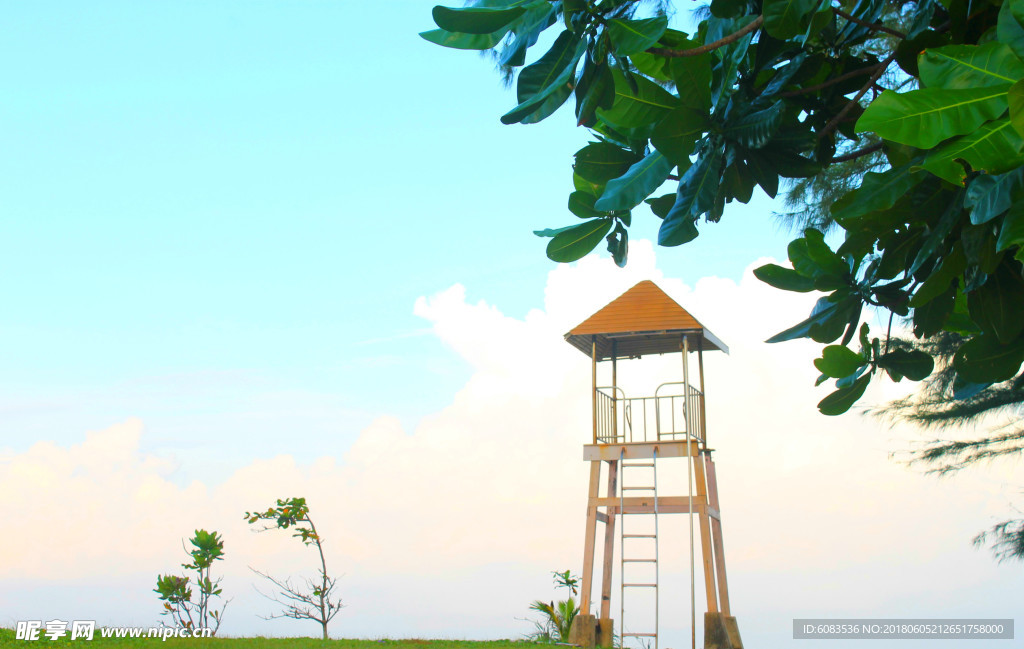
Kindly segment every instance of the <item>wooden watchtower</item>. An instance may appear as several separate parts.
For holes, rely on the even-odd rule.
[[[566,334],[565,340],[592,359],[592,439],[583,448],[584,460],[590,463],[590,473],[579,613],[573,626],[571,641],[582,646],[613,646],[613,626],[619,627],[619,647],[639,642],[652,649],[658,649],[659,577],[658,516],[665,514],[689,514],[689,536],[692,645],[696,646],[694,587],[694,516],[698,523],[707,608],[704,621],[704,649],[742,649],[737,625],[730,612],[720,513],[714,464],[708,444],[704,397],[703,352],[728,350],[727,346],[650,280],[633,287]],[[669,353],[682,355],[680,380],[659,385],[652,396],[627,397],[616,382],[619,361]],[[599,608],[591,602],[598,522],[605,525]],[[620,601],[618,625],[612,624],[611,599],[616,535],[619,539],[619,573]],[[681,471],[687,482],[681,493],[658,493],[659,469],[664,483],[667,471]],[[610,385],[598,384],[599,364],[610,361]],[[631,595],[648,592],[646,606],[630,608]],[[690,354],[697,355],[697,387],[693,386]],[[602,464],[606,465],[606,494],[601,496]],[[683,611],[673,606],[671,616],[677,620]],[[639,619],[646,616],[646,628],[636,628]],[[679,547],[670,550],[678,556]]]

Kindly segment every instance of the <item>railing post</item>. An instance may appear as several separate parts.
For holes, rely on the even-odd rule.
[[[693,418],[690,406],[689,391],[690,387],[689,378],[688,355],[689,351],[689,337],[684,334],[682,342],[683,372],[684,380],[684,418],[686,427],[687,443],[693,436]]]
[[[591,335],[592,351],[592,404],[593,426],[593,444],[598,444],[598,431],[597,380],[597,354],[596,335]]]
[[[617,403],[618,399],[617,386],[617,341],[613,340],[611,348],[612,362],[612,401],[611,405],[612,433],[613,440],[618,443],[618,434]]]
[[[698,353],[699,375],[700,388],[699,403],[699,408],[702,446],[707,449],[706,414],[706,399],[704,378],[703,357],[703,346],[704,338],[703,331],[698,339]]]

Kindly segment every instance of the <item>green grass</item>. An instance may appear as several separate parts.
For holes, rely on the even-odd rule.
[[[83,649],[125,649],[129,646],[135,649],[321,649],[325,647],[332,649],[524,649],[536,646],[534,642],[505,640],[488,641],[407,639],[403,640],[358,640],[344,639],[324,641],[312,638],[221,638],[170,638],[163,642],[160,638],[100,638],[98,630],[92,641],[79,640],[71,641],[66,637],[53,642],[44,636],[33,642],[15,640],[15,630],[0,628],[0,647],[18,647],[24,649],[35,647],[39,649],[50,646],[74,644]]]

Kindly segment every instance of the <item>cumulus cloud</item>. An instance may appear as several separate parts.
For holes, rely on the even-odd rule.
[[[793,616],[965,616],[959,592],[991,605],[985,615],[1008,617],[1009,581],[986,556],[969,549],[969,538],[1004,507],[1009,468],[940,482],[909,470],[888,456],[917,434],[853,414],[826,419],[813,408],[828,389],[814,389],[813,342],[765,346],[762,340],[807,315],[814,297],[776,292],[746,273],[740,282],[707,277],[690,286],[661,274],[648,242],[635,242],[627,270],[593,258],[551,271],[542,306],[520,319],[504,316],[496,303],[469,303],[461,285],[418,300],[413,307],[440,340],[473,368],[471,377],[449,402],[408,431],[394,417],[375,420],[345,452],[300,465],[286,451],[242,466],[216,483],[174,484],[175,463],[139,452],[145,425],[135,420],[85,435],[83,443],[64,447],[41,441],[22,453],[0,455],[0,494],[17,512],[5,518],[0,554],[19,559],[0,563],[0,605],[13,619],[92,616],[108,623],[154,623],[157,606],[150,589],[156,573],[174,571],[184,558],[179,541],[197,527],[220,530],[226,540],[225,587],[234,597],[223,631],[232,634],[309,633],[309,627],[259,621],[254,615],[271,609],[253,590],[248,565],[277,574],[309,573],[312,556],[285,533],[253,534],[240,515],[292,494],[308,497],[348,605],[333,630],[344,635],[499,637],[525,632],[528,601],[552,595],[549,570],[580,569],[587,472],[580,451],[590,432],[589,361],[561,339],[566,331],[641,279],[652,279],[730,345],[731,355],[707,354],[708,435],[718,466],[733,607],[748,643],[775,647],[788,639]],[[665,527],[663,606],[679,613],[662,619],[667,638],[688,638],[688,551],[683,517]],[[621,364],[625,382],[643,394],[663,380],[679,380],[679,357]],[[893,388],[872,388],[867,400],[892,397]],[[227,434],[244,444],[244,430]],[[698,612],[703,608],[698,565]],[[87,584],[103,596],[85,596]]]

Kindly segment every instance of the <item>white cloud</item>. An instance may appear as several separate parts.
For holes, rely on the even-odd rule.
[[[807,341],[767,346],[760,341],[806,316],[814,297],[781,293],[759,283],[748,270],[741,282],[705,277],[692,287],[661,275],[648,242],[635,242],[625,271],[597,258],[554,269],[549,276],[543,309],[514,320],[486,302],[468,303],[460,285],[416,301],[415,309],[444,343],[473,367],[472,376],[451,402],[407,431],[393,418],[379,418],[345,451],[301,466],[286,452],[242,466],[217,484],[174,485],[175,464],[139,453],[143,424],[135,420],[87,435],[83,443],[65,448],[41,441],[25,452],[0,457],[0,496],[18,512],[3,523],[0,554],[19,560],[0,563],[0,607],[13,618],[90,615],[111,623],[151,623],[158,608],[150,586],[156,573],[173,571],[184,558],[179,541],[197,527],[219,530],[226,539],[225,590],[235,596],[223,631],[234,634],[313,633],[311,627],[258,621],[271,607],[252,592],[248,565],[278,574],[300,573],[312,565],[310,553],[285,533],[253,534],[241,518],[244,511],[269,506],[275,498],[304,495],[311,505],[348,604],[333,632],[348,635],[482,637],[526,632],[529,600],[552,596],[548,570],[580,567],[587,471],[579,447],[589,436],[589,362],[560,338],[564,332],[641,279],[653,279],[731,346],[731,355],[706,355],[709,439],[716,450],[733,607],[749,645],[779,646],[789,637],[790,618],[815,615],[936,616],[966,613],[956,592],[990,603],[989,617],[1008,616],[1009,573],[968,547],[969,537],[1002,511],[1006,493],[991,473],[976,473],[941,482],[908,470],[887,456],[917,434],[853,414],[834,419],[818,415],[814,406],[828,389],[814,389],[816,345]],[[665,526],[678,535],[664,544],[664,606],[682,612],[687,556],[681,517]],[[678,375],[678,357],[623,364],[623,375],[642,391]],[[668,637],[688,637],[674,621],[689,615],[664,618]],[[82,584],[102,584],[103,597],[85,597]],[[889,398],[893,390],[870,391],[867,400]],[[242,445],[245,431],[226,431]]]

